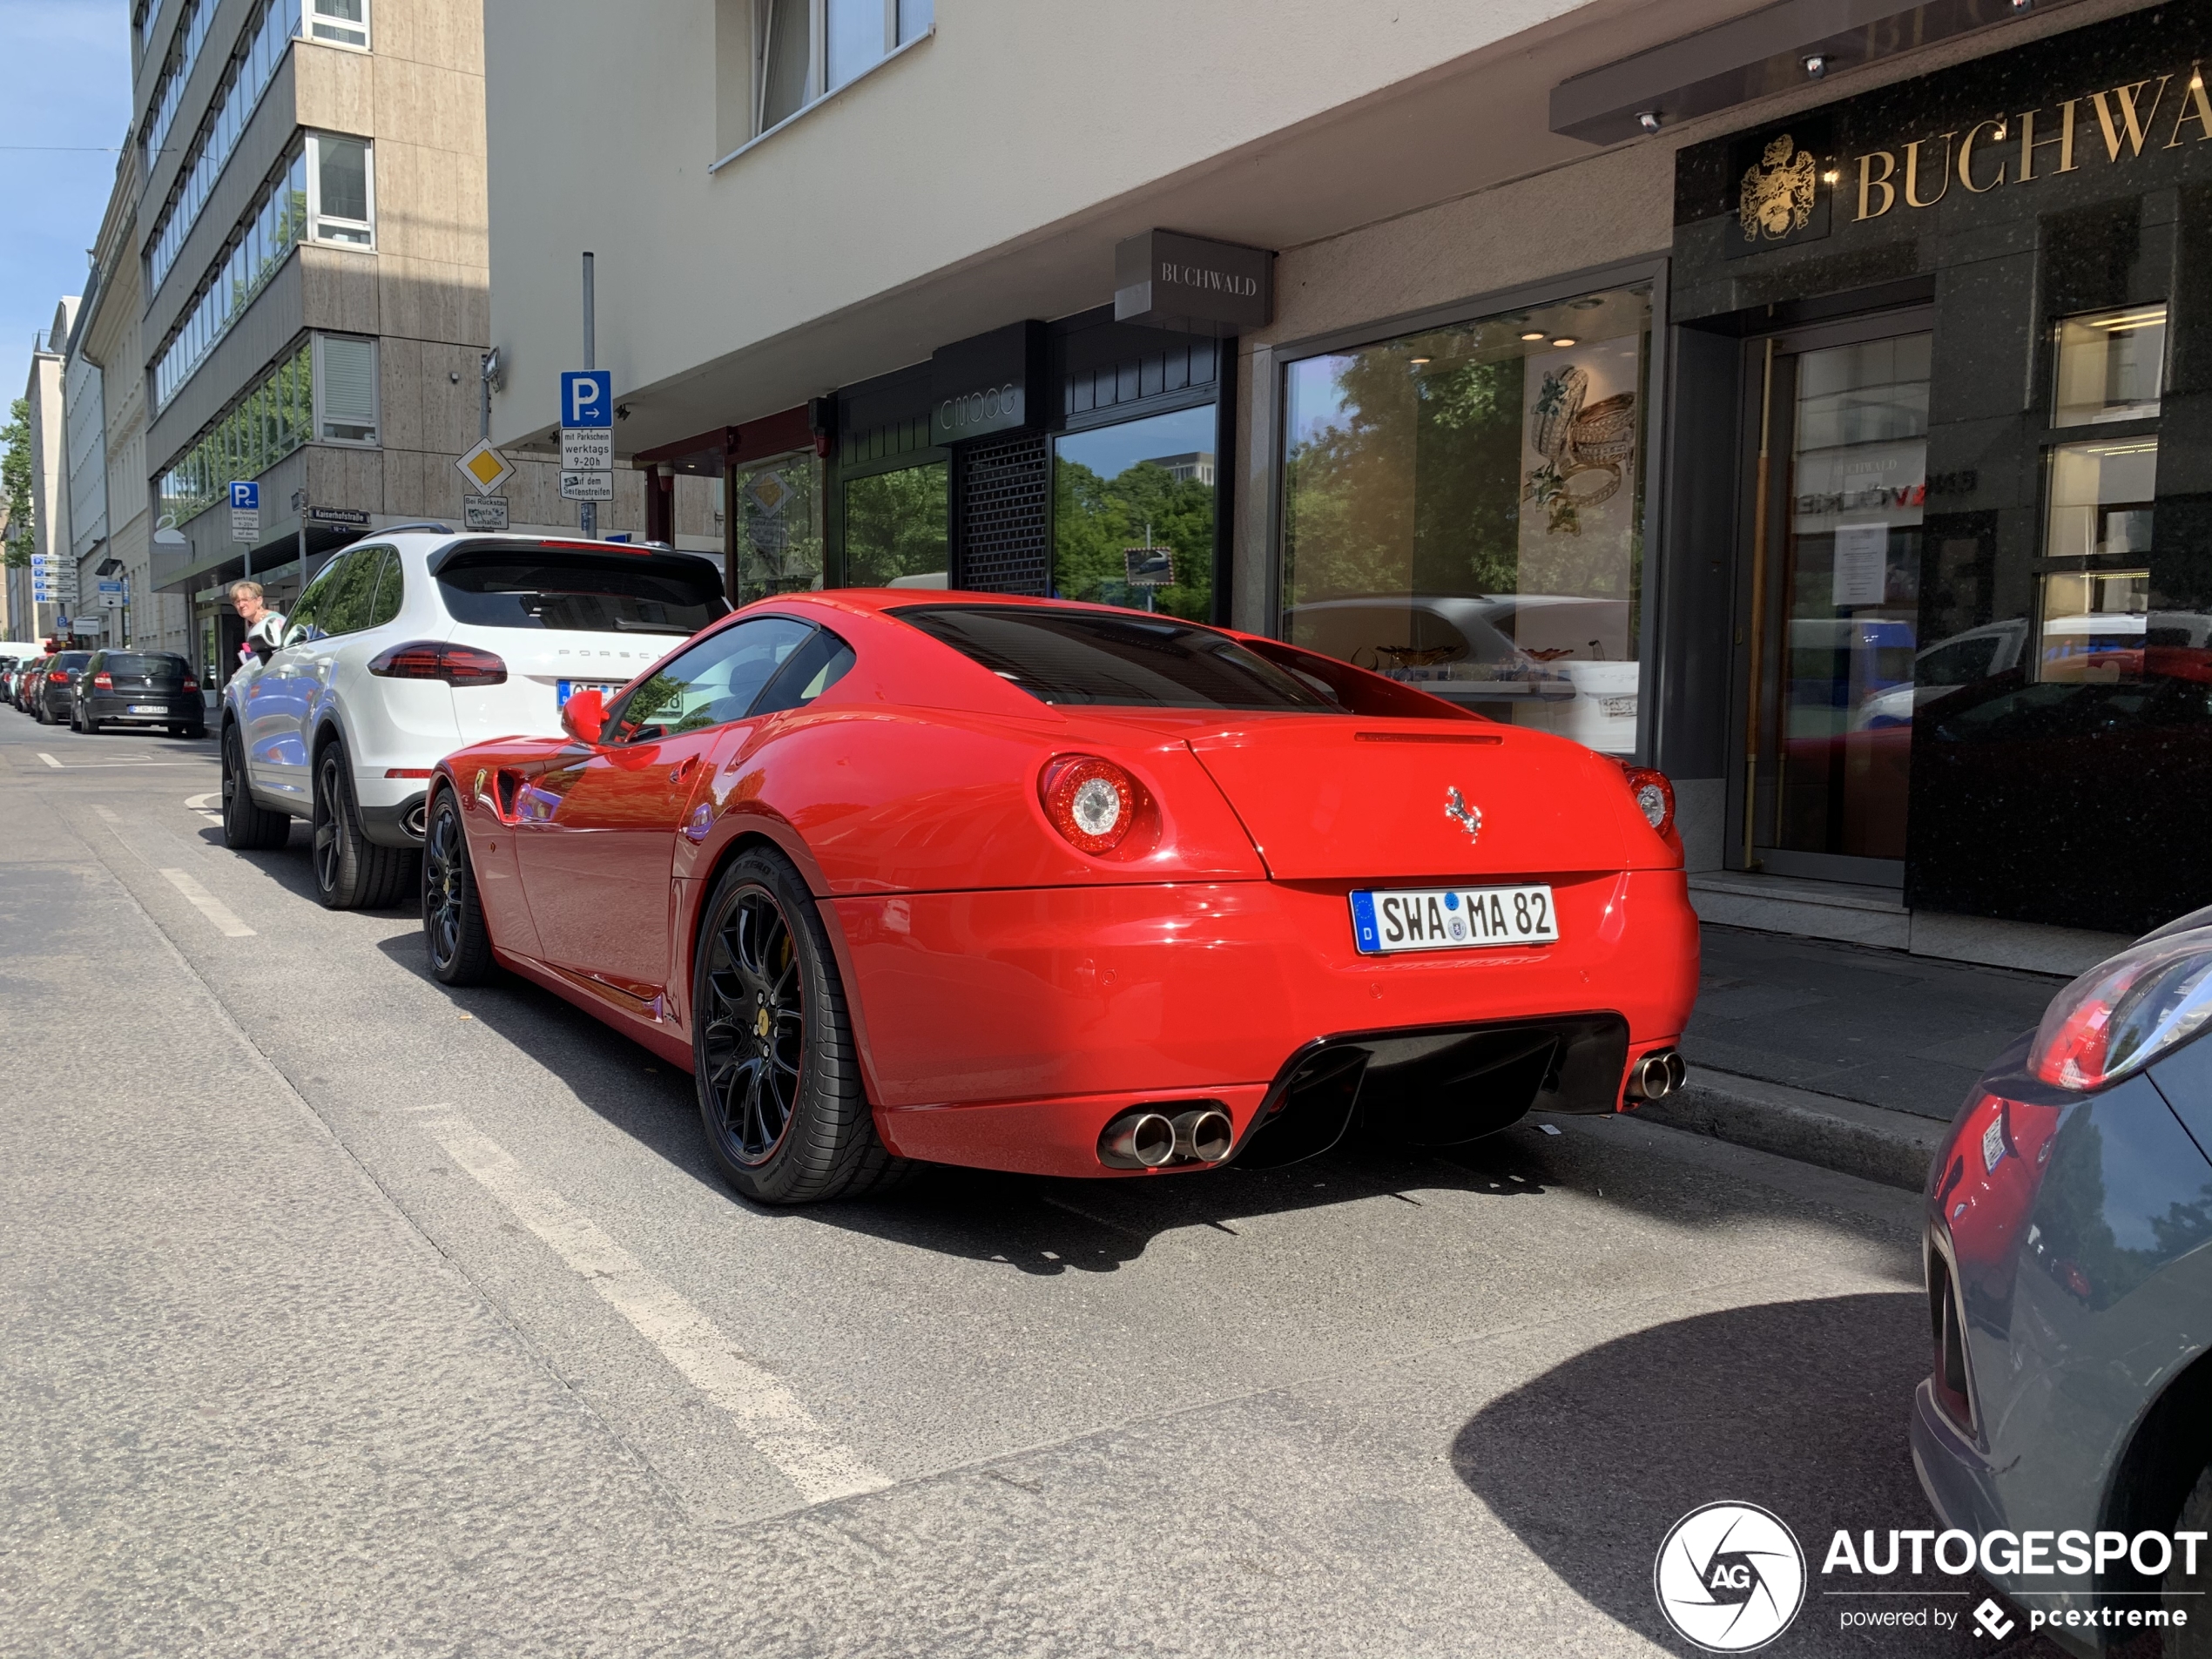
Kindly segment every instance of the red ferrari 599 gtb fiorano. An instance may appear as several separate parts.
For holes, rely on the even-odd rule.
[[[583,690],[564,705],[565,739],[489,740],[449,755],[434,779],[425,839],[425,924],[433,972],[462,984],[502,962],[694,1072],[708,1143],[732,1184],[754,1200],[788,1204],[870,1190],[913,1159],[1062,1176],[1136,1175],[1285,1162],[1327,1150],[1352,1128],[1424,1146],[1467,1142],[1537,1110],[1611,1113],[1680,1084],[1676,1042],[1695,997],[1699,947],[1666,779],[1543,733],[1487,721],[1399,683],[1281,643],[1153,615],[1055,601],[840,590],[762,600],[698,636],[608,699]]]

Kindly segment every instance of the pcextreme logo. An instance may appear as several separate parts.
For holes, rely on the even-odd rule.
[[[1710,1653],[1743,1653],[1766,1646],[1787,1629],[1804,1603],[1807,1566],[1795,1536],[1779,1517],[1755,1505],[1721,1501],[1695,1509],[1676,1522],[1661,1543],[1654,1569],[1655,1595],[1668,1622],[1685,1640]]]

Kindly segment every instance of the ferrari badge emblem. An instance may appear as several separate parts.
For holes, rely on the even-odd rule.
[[[1797,149],[1790,134],[1777,136],[1764,147],[1763,160],[1747,169],[1741,182],[1739,219],[1745,240],[1780,239],[1807,227],[1816,202],[1817,163],[1811,152]]]
[[[1446,816],[1457,821],[1465,828],[1472,843],[1479,835],[1482,821],[1480,807],[1468,807],[1457,786],[1447,787],[1444,812]]]

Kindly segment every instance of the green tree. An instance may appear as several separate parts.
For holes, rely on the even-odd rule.
[[[1054,592],[1061,597],[1143,607],[1144,592],[1128,586],[1126,549],[1136,545],[1171,547],[1177,583],[1153,590],[1153,609],[1195,621],[1211,617],[1214,533],[1214,487],[1197,479],[1181,479],[1155,462],[1141,462],[1109,480],[1082,463],[1059,458],[1055,464],[1055,544]]]
[[[850,481],[845,487],[845,584],[857,586],[883,586],[897,577],[947,571],[948,466],[939,462]]]
[[[0,562],[13,568],[29,565],[33,544],[30,437],[28,400],[18,398],[10,405],[9,424],[0,430],[0,442],[4,442],[4,454],[0,454],[0,490],[3,490],[6,507],[4,554]]]

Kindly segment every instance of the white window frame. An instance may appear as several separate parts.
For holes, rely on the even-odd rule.
[[[318,0],[302,0],[301,36],[314,42],[365,51],[371,49],[374,0],[362,0],[362,17],[359,25],[341,17],[323,22]]]
[[[709,168],[714,172],[774,132],[806,113],[829,94],[846,91],[905,51],[934,36],[934,7],[929,26],[907,41],[898,40],[900,0],[882,0],[883,44],[881,52],[865,67],[833,87],[827,84],[828,0],[806,0],[809,36],[807,72],[799,107],[769,123],[766,106],[769,51],[768,21],[772,15],[772,0],[752,0],[752,24],[750,101],[752,138]]]
[[[317,333],[313,337],[312,377],[314,427],[310,442],[368,448],[381,448],[381,345],[376,337]],[[374,415],[370,435],[364,438],[335,437],[328,435],[326,395],[327,381],[325,361],[327,342],[334,340],[366,341],[371,347],[370,385]]]
[[[311,131],[307,136],[307,239],[321,245],[366,252],[375,251],[376,200],[374,140],[347,134]],[[361,221],[323,213],[320,199],[321,159],[319,150],[325,138],[361,145],[363,148],[367,219]],[[324,235],[321,228],[327,217],[333,225],[364,233],[366,240]]]

